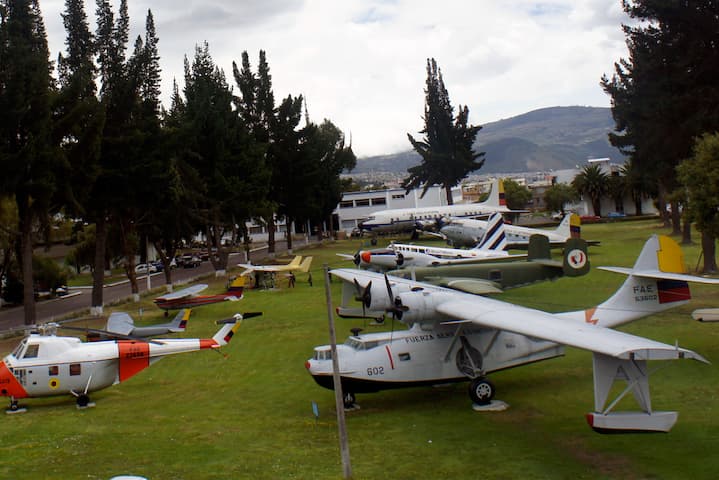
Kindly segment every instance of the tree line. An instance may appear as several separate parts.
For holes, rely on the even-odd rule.
[[[108,0],[96,0],[96,26],[91,30],[82,0],[66,0],[62,17],[66,33],[65,48],[54,65],[50,60],[45,30],[38,0],[1,0],[0,5],[0,187],[0,237],[3,259],[1,277],[15,260],[22,274],[25,323],[34,324],[33,247],[39,238],[49,238],[51,215],[60,214],[93,224],[91,262],[93,274],[92,313],[102,313],[104,272],[108,265],[108,244],[113,244],[124,254],[124,267],[135,294],[138,290],[134,261],[143,241],[153,244],[164,264],[167,284],[171,283],[170,263],[182,241],[203,232],[214,268],[221,273],[227,268],[229,250],[224,238],[250,246],[246,222],[254,220],[265,224],[270,233],[269,252],[274,253],[275,221],[285,219],[288,248],[292,249],[292,226],[313,222],[321,232],[325,223],[332,229],[331,213],[341,196],[340,172],[353,168],[357,160],[342,131],[328,119],[316,124],[310,118],[302,95],[289,95],[276,103],[266,53],[260,50],[257,67],[253,70],[247,51],[242,52],[240,65],[233,62],[231,80],[213,60],[208,43],[199,44],[191,57],[185,57],[183,87],[175,81],[169,109],[161,105],[159,40],[151,10],[147,11],[144,35],[137,36],[130,51],[128,1],[121,0],[116,12]]]

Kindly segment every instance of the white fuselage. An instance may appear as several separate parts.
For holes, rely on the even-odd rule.
[[[487,228],[487,221],[465,218],[458,218],[450,220],[451,222],[443,226],[439,231],[455,246],[474,246],[479,242]],[[569,234],[563,235],[554,230],[548,230],[525,227],[508,224],[504,224],[504,229],[508,244],[516,245],[524,245],[528,244],[530,236],[536,234],[540,234],[546,236],[552,244],[558,244],[563,243],[568,239]]]
[[[388,233],[410,231],[414,229],[419,225],[425,225],[450,217],[474,217],[491,214],[495,212],[506,213],[511,211],[505,205],[493,206],[477,203],[473,204],[466,204],[432,207],[397,209],[386,210],[375,212],[358,225],[363,230],[379,233]]]
[[[378,391],[385,389],[463,381],[494,371],[560,356],[564,353],[563,346],[552,342],[534,339],[522,335],[469,325],[435,325],[431,328],[422,328],[418,323],[408,330],[367,334],[349,337],[345,343],[336,347],[344,392],[361,393]],[[313,357],[306,362],[306,367],[317,383],[325,388],[333,388],[332,377],[332,361],[330,345],[315,347]],[[460,349],[464,351],[463,345],[468,343],[474,350],[472,357],[476,366],[482,371],[461,371],[459,366],[467,364],[461,361]]]

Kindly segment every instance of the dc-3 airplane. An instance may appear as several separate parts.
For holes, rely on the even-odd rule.
[[[199,295],[200,292],[208,288],[208,284],[199,284],[174,292],[163,295],[154,299],[154,303],[160,308],[166,311],[165,314],[170,310],[176,310],[190,308],[226,301],[236,301],[242,298],[245,282],[245,277],[237,276],[229,285],[226,293],[211,295]]]
[[[513,225],[505,225],[504,228],[507,239],[507,248],[526,248],[531,235],[538,234],[546,236],[553,247],[562,246],[568,238],[580,238],[581,222],[580,217],[575,214],[567,214],[555,230],[540,229]],[[439,230],[441,236],[447,240],[450,244],[456,247],[471,247],[477,244],[484,234],[492,226],[490,221],[475,219],[451,218]]]
[[[390,312],[399,320],[410,326],[408,330],[350,336],[344,345],[336,346],[346,407],[355,403],[355,394],[402,387],[470,381],[469,394],[477,409],[490,408],[496,390],[486,375],[495,371],[561,356],[564,344],[593,352],[594,380],[594,411],[585,415],[589,425],[598,432],[640,432],[669,431],[676,421],[678,413],[653,410],[650,397],[648,361],[688,358],[708,363],[703,357],[692,351],[611,329],[628,322],[687,303],[691,297],[687,281],[718,284],[719,281],[684,274],[682,255],[677,243],[665,236],[652,236],[646,243],[633,268],[605,268],[611,271],[627,274],[628,278],[611,298],[593,309],[553,314],[480,296],[475,296],[449,289],[361,270],[345,269],[332,270],[331,274],[343,280],[345,289],[351,293],[358,285],[365,290],[368,310]],[[306,362],[306,368],[320,386],[333,389],[330,345],[316,347],[312,358]],[[614,412],[615,404],[629,392],[633,393],[640,411]],[[606,404],[615,380],[626,380],[627,386],[613,402]]]
[[[216,349],[227,344],[240,326],[244,315],[237,313],[230,319],[219,321],[223,325],[212,338],[167,338],[147,340],[129,336],[125,339],[85,342],[76,337],[56,336],[57,328],[71,328],[52,323],[39,326],[40,333],[32,333],[23,339],[11,354],[7,355],[0,364],[0,396],[10,397],[9,413],[24,411],[18,404],[18,399],[64,395],[76,396],[77,406],[81,408],[91,406],[88,394],[127,380],[167,355],[206,349]],[[106,335],[121,336],[117,333],[104,331]],[[245,319],[259,314],[244,314]],[[73,329],[87,330],[75,327]]]
[[[490,214],[496,212],[509,213],[513,212],[506,205],[503,182],[497,178],[492,185],[489,197],[486,201],[479,203],[449,205],[445,206],[392,209],[381,210],[374,212],[366,219],[358,224],[359,229],[373,233],[399,233],[425,229],[433,227],[444,218],[455,217],[473,217]]]
[[[489,225],[479,242],[473,249],[462,249],[438,247],[409,244],[392,243],[386,248],[382,249],[360,250],[355,255],[337,254],[345,258],[353,260],[358,267],[378,271],[384,271],[389,269],[469,263],[473,263],[501,259],[509,260],[511,259],[526,258],[526,255],[510,255],[505,249],[507,245],[504,224],[501,214],[496,213],[489,217]]]

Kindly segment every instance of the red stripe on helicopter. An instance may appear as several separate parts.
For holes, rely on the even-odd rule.
[[[25,390],[14,375],[10,371],[4,362],[0,362],[0,395],[4,396],[8,396],[16,398],[24,398],[28,396]]]
[[[391,369],[395,369],[394,364],[390,350],[389,345],[387,345],[385,346],[390,362]]]
[[[150,346],[149,343],[145,342],[129,340],[118,340],[119,370],[119,378],[120,382],[125,381],[149,366],[150,353],[149,355]]]

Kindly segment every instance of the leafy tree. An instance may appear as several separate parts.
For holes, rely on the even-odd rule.
[[[584,167],[580,173],[573,180],[572,185],[580,195],[586,195],[590,200],[595,215],[601,216],[601,199],[608,189],[608,175],[602,169],[600,165],[596,164],[592,164]]]
[[[442,76],[434,58],[427,60],[427,74],[425,96],[424,128],[421,132],[425,137],[419,142],[408,132],[408,138],[414,149],[421,157],[421,164],[408,169],[409,176],[404,180],[402,186],[408,190],[421,187],[423,197],[431,185],[438,184],[444,187],[448,204],[453,204],[451,188],[457,185],[468,173],[480,169],[484,162],[484,152],[476,153],[472,150],[477,134],[482,127],[469,124],[469,108],[460,106],[456,118]]]
[[[199,204],[199,210],[208,242],[216,249],[218,256],[209,256],[216,271],[225,271],[229,252],[222,244],[223,235],[230,234],[236,239],[238,225],[242,225],[256,214],[255,202],[265,199],[270,174],[264,164],[264,148],[256,142],[232,107],[233,96],[223,73],[214,63],[209,52],[207,43],[196,47],[192,64],[185,58],[185,102],[182,128],[186,144],[185,157],[204,182],[204,194]]]
[[[624,25],[629,57],[615,64],[615,72],[611,78],[603,76],[602,87],[612,98],[612,111],[616,125],[616,133],[610,134],[611,143],[628,153],[639,169],[650,173],[657,186],[662,210],[668,197],[678,187],[674,168],[683,159],[690,157],[694,138],[704,132],[719,130],[719,85],[715,82],[719,72],[719,44],[716,40],[716,34],[719,30],[719,3],[707,0],[687,2],[656,0],[625,0],[622,7],[635,21],[632,26]],[[675,200],[672,210],[672,223],[675,234],[680,232],[679,210]]]
[[[509,209],[516,210],[520,210],[525,209],[532,197],[532,193],[526,186],[522,185],[511,179],[504,179],[503,182],[506,202]],[[512,217],[512,221],[516,221],[519,214],[511,214]]]
[[[572,185],[565,183],[555,183],[546,190],[544,194],[544,201],[549,211],[557,211],[564,215],[565,213],[565,205],[571,203],[577,200],[578,194]]]
[[[688,202],[685,206],[685,211],[695,223],[697,228],[702,233],[702,247],[704,258],[704,273],[717,273],[716,250],[716,240],[719,235],[719,211],[717,207],[719,203],[719,171],[716,167],[719,160],[719,134],[714,134],[705,134],[696,139],[692,156],[680,164],[677,168],[679,182],[684,186]]]
[[[52,141],[51,105],[54,92],[45,30],[37,0],[4,0],[0,5],[0,113],[0,189],[0,193],[14,196],[18,214],[18,229],[20,242],[19,255],[24,287],[23,293],[25,324],[34,324],[36,315],[34,299],[32,259],[33,245],[33,229],[38,223],[48,229],[48,214],[51,210],[57,182],[56,174],[63,161],[62,157]]]

